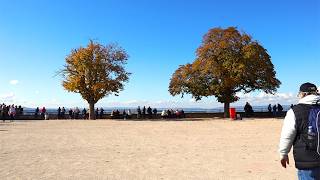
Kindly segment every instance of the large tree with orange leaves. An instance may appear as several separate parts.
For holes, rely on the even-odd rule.
[[[219,102],[224,103],[224,109],[225,117],[229,117],[229,110],[230,103],[237,101],[239,99],[236,95],[237,92],[243,91],[245,94],[255,90],[262,90],[268,93],[274,93],[281,83],[276,77],[276,73],[269,54],[268,54],[266,49],[261,46],[258,42],[253,40],[248,34],[239,32],[235,27],[230,27],[225,29],[218,28],[211,29],[204,37],[201,45],[196,52],[196,58],[193,63],[180,66],[172,76],[169,86],[169,92],[174,96],[180,94],[191,94],[196,100],[200,100],[202,97],[215,96]]]
[[[87,101],[89,105],[89,119],[95,119],[94,106],[99,100],[108,95],[113,94],[118,95],[119,91],[123,90],[124,84],[128,79],[130,73],[126,72],[124,66],[127,62],[128,56],[124,49],[114,44],[104,46],[96,42],[90,41],[87,47],[81,47],[77,49],[73,49],[70,54],[66,58],[66,63],[60,73],[63,75],[64,79],[62,84],[65,89],[70,92],[80,93],[83,99]]]

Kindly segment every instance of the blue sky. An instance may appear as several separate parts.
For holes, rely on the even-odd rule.
[[[297,90],[300,84],[307,81],[313,82],[320,86],[319,70],[320,64],[320,0],[303,1],[299,0],[278,1],[272,0],[263,2],[246,0],[241,1],[171,0],[145,1],[139,0],[132,1],[116,0],[93,0],[89,1],[73,0],[68,1],[58,0],[53,1],[45,0],[40,1],[32,0],[0,0],[0,71],[2,76],[0,80],[0,102],[20,104],[31,107],[40,106],[54,107],[65,106],[69,107],[86,105],[79,95],[66,92],[61,85],[61,77],[54,77],[55,72],[61,69],[71,49],[86,45],[90,38],[104,44],[116,42],[125,49],[130,56],[127,66],[127,70],[132,73],[129,81],[118,97],[110,96],[99,101],[98,106],[126,106],[149,105],[159,107],[221,107],[214,97],[206,98],[199,102],[194,102],[190,95],[183,98],[170,96],[168,92],[168,85],[172,74],[179,65],[192,62],[195,57],[195,50],[200,44],[203,36],[210,28],[235,26],[249,34],[266,48],[270,54],[277,73],[277,77],[283,83],[274,97],[258,92],[247,95],[240,94],[241,100],[233,105],[241,105],[248,101],[255,105],[260,105],[279,102],[285,104],[295,103]]]

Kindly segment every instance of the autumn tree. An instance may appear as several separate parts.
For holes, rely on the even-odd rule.
[[[202,43],[196,52],[196,58],[192,64],[181,65],[173,74],[169,85],[169,93],[174,96],[180,94],[183,96],[185,94],[191,94],[196,100],[200,100],[202,97],[215,96],[219,102],[224,103],[224,111],[225,117],[229,117],[229,110],[230,103],[237,101],[240,98],[236,96],[236,93],[242,91],[246,93],[257,90],[261,90],[267,93],[274,93],[281,83],[276,77],[276,73],[269,54],[265,48],[247,34],[243,32],[239,32],[235,27],[230,27],[226,29],[218,28],[211,29],[203,38]]]
[[[78,93],[89,103],[89,119],[95,119],[94,106],[100,99],[108,95],[113,94],[118,95],[119,91],[123,90],[124,86],[124,83],[128,81],[128,77],[131,73],[126,72],[124,66],[127,62],[128,56],[124,49],[114,44],[110,44],[105,46],[96,42],[90,41],[87,47],[81,47],[77,49],[73,49],[69,55],[65,59],[66,63],[60,72],[64,79],[62,83],[63,87],[68,91]]]

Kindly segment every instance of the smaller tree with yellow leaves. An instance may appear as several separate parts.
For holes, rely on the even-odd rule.
[[[128,81],[130,73],[125,70],[124,66],[127,62],[128,56],[124,49],[114,44],[110,44],[105,46],[91,40],[87,46],[88,47],[81,47],[77,49],[73,49],[70,54],[66,58],[66,63],[60,73],[64,79],[62,82],[63,87],[68,91],[78,93],[89,103],[89,119],[95,119],[94,106],[99,100],[108,95],[113,94],[117,96],[124,87],[124,83]]]

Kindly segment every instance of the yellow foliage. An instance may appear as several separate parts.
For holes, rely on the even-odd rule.
[[[128,56],[124,50],[116,45],[112,44],[105,46],[95,42],[90,41],[87,47],[82,47],[72,50],[70,54],[66,58],[66,63],[61,73],[65,79],[62,82],[63,87],[67,90],[71,92],[80,93],[83,98],[88,101],[89,104],[95,104],[99,100],[107,95],[112,93],[117,94],[123,89],[123,84],[128,81],[129,73],[125,71],[124,66],[127,62]]]

